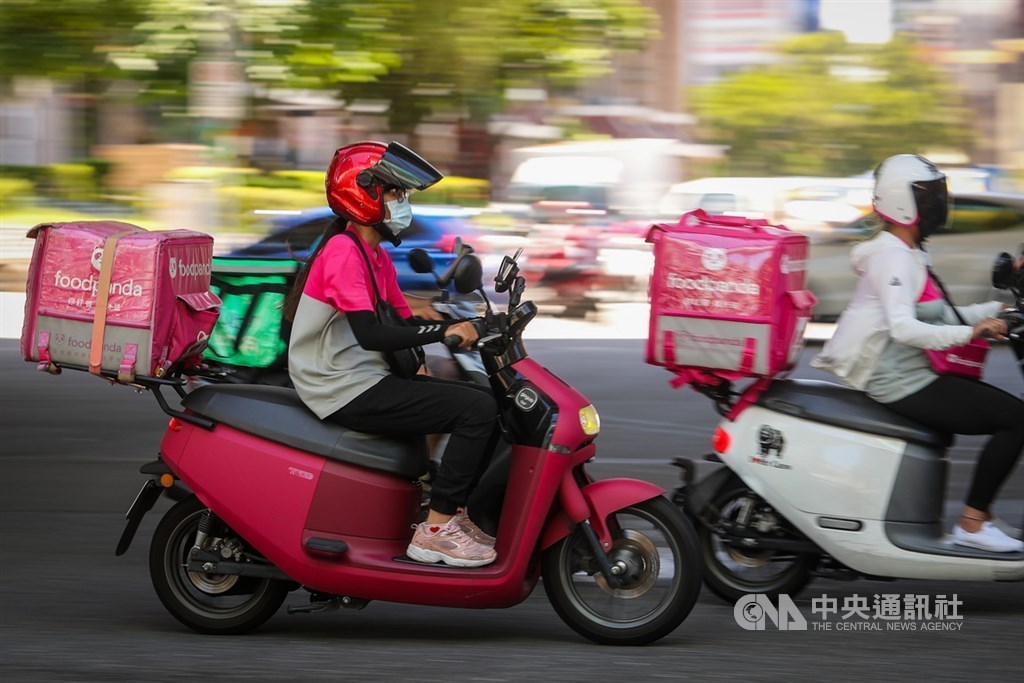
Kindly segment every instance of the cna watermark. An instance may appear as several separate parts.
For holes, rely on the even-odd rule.
[[[773,628],[778,630],[853,631],[960,631],[963,625],[963,616],[959,613],[963,603],[956,595],[899,594],[847,595],[841,599],[824,594],[811,600],[810,619],[806,617],[789,595],[781,594],[775,603],[766,595],[748,594],[739,599],[734,605],[734,619],[739,626],[747,630],[764,630]]]

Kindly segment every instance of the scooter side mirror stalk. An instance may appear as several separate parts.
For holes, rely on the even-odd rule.
[[[456,245],[458,250],[453,252],[457,254],[456,258],[444,273],[438,279],[439,287],[446,288],[455,276],[457,269],[464,258],[469,255],[474,253],[475,250],[471,246],[461,242],[461,238],[457,238]],[[473,291],[477,288],[474,288],[468,291]]]
[[[510,312],[520,305],[523,293],[525,292],[526,286],[525,278],[521,276],[516,276],[511,292],[509,303],[509,310]]]

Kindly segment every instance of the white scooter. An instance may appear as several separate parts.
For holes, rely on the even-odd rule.
[[[929,579],[979,581],[1024,581],[1024,552],[994,553],[951,544],[943,517],[950,437],[902,417],[858,391],[832,383],[808,380],[765,380],[746,389],[763,393],[733,419],[722,420],[713,438],[714,452],[705,459],[726,464],[698,482],[692,484],[693,462],[682,457],[674,463],[683,469],[683,483],[673,498],[694,519],[701,542],[706,586],[731,604],[746,594],[794,595],[815,576],[842,579]],[[1010,329],[1010,343],[1024,371],[1024,269],[1017,269],[1010,254],[1001,254],[993,271],[993,286],[1014,292],[1017,308],[1003,313]],[[726,383],[696,388],[715,400],[724,416],[743,398]]]

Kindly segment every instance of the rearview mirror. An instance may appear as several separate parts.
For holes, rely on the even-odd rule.
[[[482,288],[482,265],[480,259],[476,256],[472,254],[467,254],[459,260],[455,268],[454,277],[454,283],[456,291],[463,294],[467,294]]]
[[[411,268],[414,272],[421,273],[433,273],[435,265],[433,260],[429,253],[419,247],[409,252],[407,258]]]
[[[1014,273],[1015,269],[1014,258],[1008,253],[1004,252],[997,255],[992,271],[992,286],[998,289],[1005,290],[1011,288],[1015,283]]]

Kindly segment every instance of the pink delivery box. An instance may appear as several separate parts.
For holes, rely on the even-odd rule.
[[[794,367],[803,345],[803,333],[817,299],[806,289],[808,244],[807,237],[764,221],[735,216],[707,215],[702,209],[683,214],[678,224],[653,225],[646,240],[654,245],[655,263],[650,286],[651,313],[646,362],[678,371],[693,369],[712,372],[730,379],[741,377],[771,377]]]
[[[26,235],[36,241],[27,280],[24,324],[20,347],[25,360],[39,362],[41,370],[57,371],[60,367],[87,368],[94,374],[116,375],[120,382],[132,382],[136,376],[162,377],[168,373],[198,365],[219,312],[220,299],[210,291],[213,237],[189,230],[151,231],[114,220],[39,224]]]

